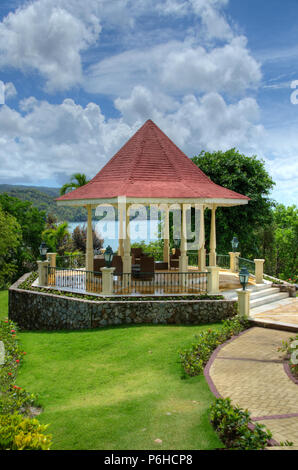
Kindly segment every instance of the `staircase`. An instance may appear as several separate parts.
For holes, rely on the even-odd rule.
[[[250,309],[255,309],[253,308],[259,307],[263,305],[276,302],[284,299],[289,297],[288,292],[280,292],[280,289],[278,287],[274,288],[272,287],[272,283],[267,283],[269,284],[265,284],[254,286],[251,290],[252,292],[250,298]]]
[[[264,284],[260,284],[253,286],[249,286],[248,290],[251,291],[250,302],[250,308],[251,310],[266,304],[272,304],[281,300],[288,298],[289,296],[288,292],[280,292],[280,289],[277,287],[272,287],[272,283],[264,280]],[[233,295],[232,299],[237,301],[237,296]],[[274,306],[271,307],[274,308]]]

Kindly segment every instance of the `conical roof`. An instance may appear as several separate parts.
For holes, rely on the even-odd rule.
[[[148,120],[109,161],[89,183],[60,197],[58,201],[97,199],[109,199],[121,196],[136,198],[184,198],[237,199],[248,200],[249,198],[215,184],[169,139],[153,121]]]

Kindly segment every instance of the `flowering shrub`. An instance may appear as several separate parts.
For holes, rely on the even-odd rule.
[[[42,425],[35,419],[25,418],[17,413],[9,415],[0,415],[0,450],[49,450],[51,443],[51,436],[44,434],[48,426],[46,425]]]
[[[17,372],[18,368],[21,364],[26,353],[22,349],[17,336],[18,331],[15,325],[11,320],[0,321],[0,340],[4,345],[4,362],[0,367],[0,450],[18,449],[22,450],[37,449],[41,450],[50,448],[51,436],[42,435],[47,426],[41,426],[37,420],[22,416],[29,413],[31,406],[36,403],[36,397],[20,387],[16,384]]]
[[[292,276],[286,280],[288,282],[293,284],[297,284],[298,283],[298,279],[297,275],[294,275]]]
[[[222,326],[219,331],[210,329],[201,333],[197,336],[197,341],[188,350],[180,351],[180,357],[183,369],[187,375],[194,376],[201,374],[213,351],[220,345],[232,337],[237,335],[242,331],[249,327],[249,321],[243,316],[238,315],[230,319],[223,321]]]
[[[232,405],[230,399],[216,399],[215,403],[209,408],[210,420],[215,429],[218,433],[220,438],[227,448],[241,450],[259,450],[263,449],[268,445],[268,441],[272,438],[271,432],[263,425],[255,424],[253,428],[249,427],[250,421],[250,414],[248,411]]]
[[[292,375],[297,379],[298,379],[298,362],[298,349],[298,335],[294,336],[296,337],[291,337],[287,342],[283,341],[281,347],[277,349],[279,350],[277,351],[285,352],[285,357],[289,364]]]

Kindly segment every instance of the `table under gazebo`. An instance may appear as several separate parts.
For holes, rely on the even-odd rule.
[[[208,272],[216,269],[216,208],[248,204],[249,198],[214,183],[149,119],[111,159],[90,182],[58,198],[57,205],[85,207],[88,213],[85,269],[76,273],[78,289],[94,292],[121,294],[138,292],[143,293],[178,293],[185,292],[192,293],[204,291]],[[150,207],[163,214],[162,234],[163,242],[163,260],[159,265],[155,261],[153,265],[147,260],[141,259],[145,269],[141,270],[141,262],[131,248],[130,231],[130,215],[145,207]],[[92,210],[111,206],[115,211],[115,219],[119,222],[117,255],[119,263],[116,267],[106,268],[99,263],[94,255],[92,228]],[[199,221],[195,244],[198,255],[198,267],[189,267],[188,258],[188,236],[187,229],[191,209],[194,209]],[[179,245],[176,249],[176,254],[170,253],[170,215],[171,211],[181,223],[178,231]],[[205,210],[211,210],[209,262],[206,267],[206,256],[204,214]],[[55,268],[55,286],[66,275]],[[146,257],[144,252],[140,258]],[[106,269],[112,270],[107,274]],[[176,261],[171,263],[175,257]]]

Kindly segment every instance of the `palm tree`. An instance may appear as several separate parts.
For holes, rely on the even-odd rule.
[[[72,190],[80,187],[86,185],[89,181],[86,176],[85,174],[80,173],[76,173],[71,176],[71,179],[69,183],[64,184],[60,190],[60,195],[63,195]]]

